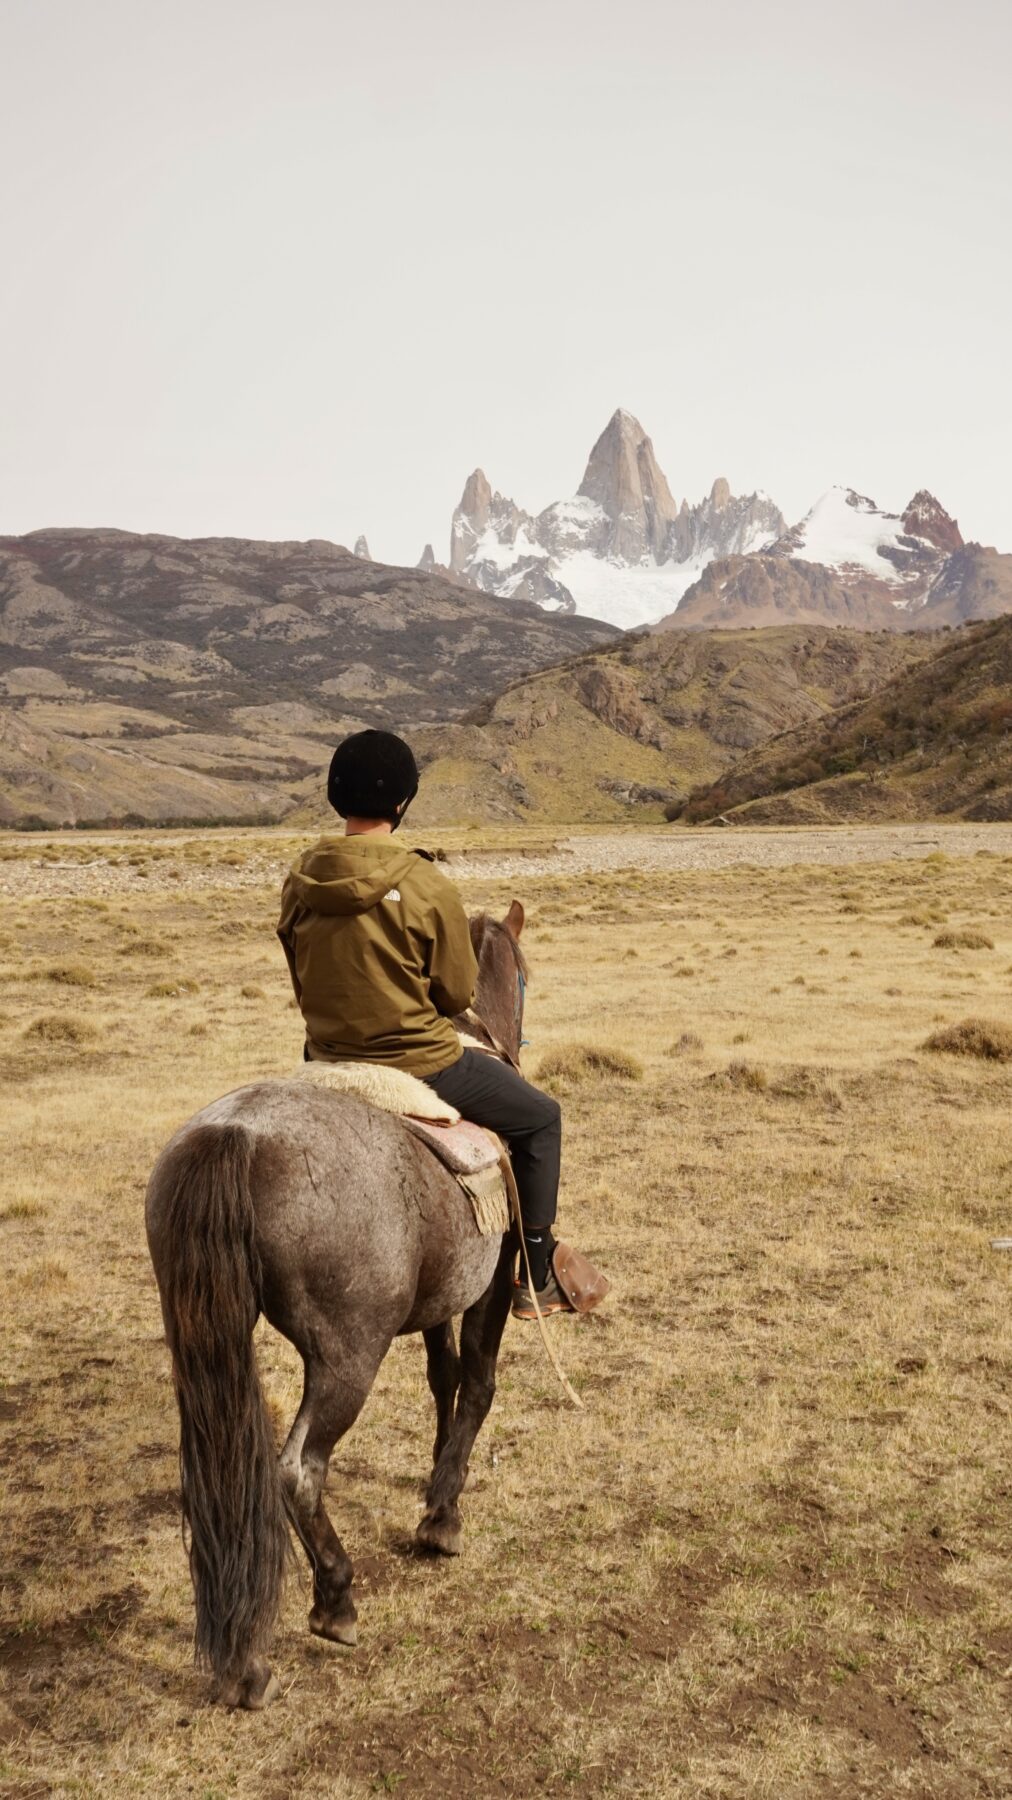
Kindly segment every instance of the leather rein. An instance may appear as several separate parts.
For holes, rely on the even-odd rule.
[[[473,1031],[479,1040],[484,1039],[487,1052],[510,1064],[518,1074],[522,1074],[517,1057],[496,1037],[474,1009],[470,1007],[457,1016]]]
[[[501,1163],[513,1218],[517,1231],[530,1294],[542,1341],[552,1367],[567,1396],[576,1408],[583,1410],[585,1405],[570,1382],[552,1346],[538,1301],[531,1273],[518,1192],[509,1154],[504,1145]],[[457,1016],[470,1028],[476,1028],[479,1041],[483,1038],[482,1053],[493,1055],[511,1065],[518,1075],[522,1075],[517,1057],[499,1041],[472,1007]],[[522,975],[518,969],[518,1014],[522,1014],[525,984]]]

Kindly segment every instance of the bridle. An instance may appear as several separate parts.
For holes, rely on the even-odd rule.
[[[522,969],[517,967],[517,989],[515,1005],[515,1014],[517,1025],[519,1049],[531,1042],[521,1036],[527,982]]]

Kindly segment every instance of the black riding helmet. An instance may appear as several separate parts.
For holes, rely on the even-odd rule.
[[[419,774],[413,753],[406,742],[394,734],[382,730],[368,729],[348,736],[339,744],[332,758],[328,775],[327,794],[329,803],[340,816],[388,820],[395,830],[408,805],[418,791]]]

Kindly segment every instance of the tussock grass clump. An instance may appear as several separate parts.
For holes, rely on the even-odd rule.
[[[0,1222],[13,1221],[25,1221],[34,1219],[44,1214],[45,1208],[38,1202],[28,1199],[19,1198],[12,1201],[0,1208]]]
[[[146,998],[175,998],[199,993],[200,989],[197,981],[189,977],[166,978],[151,985],[146,991]]]
[[[995,1022],[976,1018],[970,1018],[937,1031],[927,1038],[922,1047],[927,1050],[1002,1062],[1012,1061],[1012,1028]]]
[[[670,1056],[680,1055],[695,1051],[700,1051],[704,1048],[702,1038],[696,1033],[692,1031],[685,1031],[668,1047],[666,1054]]]
[[[69,1270],[66,1264],[54,1258],[44,1258],[30,1266],[20,1270],[15,1277],[15,1282],[19,1287],[37,1293],[66,1283],[69,1278]]]
[[[84,963],[50,963],[49,967],[29,969],[29,980],[34,981],[53,981],[66,988],[93,988],[99,977],[95,976],[95,970]]]
[[[993,940],[985,933],[975,928],[951,928],[938,933],[933,940],[933,948],[953,949],[990,950],[994,948]]]
[[[577,1043],[562,1046],[548,1053],[539,1063],[537,1080],[551,1091],[611,1080],[639,1081],[643,1078],[643,1066],[636,1058],[622,1051],[600,1046]]]
[[[120,946],[116,954],[122,956],[172,957],[176,953],[167,941],[154,937],[137,936]]]
[[[767,1092],[770,1085],[768,1073],[762,1065],[737,1059],[728,1064],[724,1079],[731,1087],[754,1092]]]
[[[90,1021],[72,1013],[51,1013],[41,1015],[26,1028],[23,1035],[28,1041],[64,1046],[81,1046],[94,1040],[98,1034],[96,1028]]]
[[[266,993],[263,987],[254,983],[246,983],[241,986],[240,993],[241,997],[250,1000],[260,1000],[266,998]]]
[[[838,1111],[843,1105],[843,1099],[840,1091],[827,1068],[814,1065],[799,1064],[788,1066],[781,1070],[771,1087],[771,1091],[779,1098],[814,1101]]]
[[[65,963],[48,967],[45,971],[45,979],[58,984],[80,987],[94,987],[97,982],[97,977],[93,969],[82,963]]]

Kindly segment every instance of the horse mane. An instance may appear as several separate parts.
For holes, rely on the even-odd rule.
[[[526,983],[528,979],[528,967],[526,959],[518,941],[502,922],[489,913],[482,911],[470,916],[468,921],[473,948],[480,964],[483,945],[490,934],[507,941],[518,972]]]

